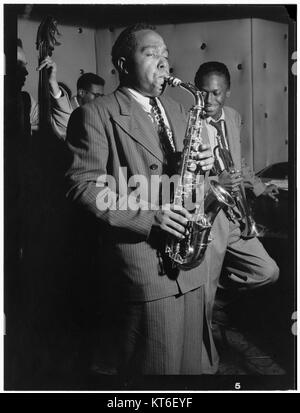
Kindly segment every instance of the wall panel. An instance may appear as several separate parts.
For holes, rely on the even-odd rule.
[[[240,113],[244,123],[242,143],[246,159],[251,165],[253,160],[252,155],[252,99],[250,91],[251,89],[251,47],[250,40],[251,28],[250,19],[236,20],[213,22],[207,22],[176,25],[168,41],[170,45],[171,57],[171,63],[174,68],[174,73],[183,79],[193,82],[195,74],[200,64],[206,61],[218,60],[226,64],[231,74],[231,95],[227,102],[227,104],[237,109]],[[187,108],[192,102],[191,98],[184,92],[176,88],[171,91],[170,93],[174,99],[182,101]],[[160,27],[161,31],[164,37],[168,39],[168,33],[164,34],[164,27]]]
[[[252,104],[251,81],[251,22],[249,18],[225,21],[193,23],[185,24],[157,25],[157,30],[165,40],[170,52],[170,65],[174,70],[173,74],[185,81],[194,82],[195,74],[200,64],[209,60],[216,60],[224,62],[230,70],[232,79],[232,93],[228,103],[238,110],[242,116],[244,124],[244,130],[242,142],[246,160],[252,165],[253,160],[252,151]],[[122,29],[114,30],[108,28],[96,30],[96,41],[98,72],[106,81],[105,93],[109,93],[115,89],[118,83],[118,77],[113,68],[110,53],[115,40]],[[176,100],[181,101],[188,110],[193,103],[192,96],[179,88],[169,88],[168,93]]]
[[[286,161],[288,158],[288,92],[287,88],[288,84],[288,32],[287,25],[258,19],[253,19],[252,24],[252,44],[253,66],[253,105],[254,111],[253,115],[254,133],[254,167],[257,172],[266,166],[275,162]]]

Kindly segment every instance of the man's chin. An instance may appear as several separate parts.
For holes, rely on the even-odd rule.
[[[164,89],[156,89],[154,92],[153,90],[151,96],[154,97],[158,97],[163,93]]]
[[[153,91],[153,93],[157,96],[161,95],[165,90],[167,85],[167,83],[165,82],[161,83],[163,84],[157,85],[156,85]]]
[[[166,83],[168,82],[164,82],[160,88],[161,91],[160,92],[161,95],[166,89],[168,84]]]
[[[207,118],[208,117],[213,117],[217,115],[217,112],[213,110],[205,110]]]

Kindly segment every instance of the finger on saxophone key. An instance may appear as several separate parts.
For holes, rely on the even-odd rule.
[[[172,210],[178,214],[179,214],[183,217],[184,217],[185,220],[188,221],[192,219],[192,215],[182,206],[179,208],[178,208],[175,206],[171,208]]]
[[[201,144],[203,145],[200,145],[200,149],[197,155],[198,163],[203,170],[210,170],[212,167],[214,162],[214,158],[212,154],[210,146],[205,144]]]

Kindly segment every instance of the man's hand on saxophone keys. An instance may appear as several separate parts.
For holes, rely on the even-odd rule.
[[[211,169],[212,169],[214,163],[214,159],[210,146],[211,145],[201,144],[197,152],[195,152],[195,154],[194,159],[200,167],[201,167],[202,171],[207,171]]]
[[[173,204],[165,204],[156,213],[153,226],[157,227],[166,232],[180,239],[184,239],[186,234],[186,226],[189,220],[193,219],[192,218],[191,214],[183,207],[178,208],[178,207],[175,208]]]

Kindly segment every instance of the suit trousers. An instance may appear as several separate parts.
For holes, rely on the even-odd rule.
[[[207,309],[208,319],[211,320],[216,291],[218,287],[237,289],[239,291],[247,290],[265,286],[273,283],[279,278],[279,269],[276,263],[269,255],[261,243],[256,237],[249,239],[245,239],[241,238],[241,233],[238,221],[233,222],[228,220],[223,211],[220,211],[215,220],[211,231],[212,241],[207,251],[209,263],[209,275],[206,287]],[[225,270],[225,276],[220,280],[221,269]]]
[[[216,372],[218,365],[218,358],[210,330],[206,319],[204,286],[202,286],[187,293],[147,302],[125,303],[122,314],[119,332],[120,363],[118,372],[127,376],[143,374],[148,375],[189,375],[212,374]]]

